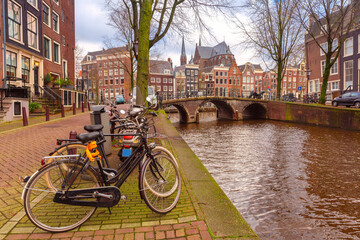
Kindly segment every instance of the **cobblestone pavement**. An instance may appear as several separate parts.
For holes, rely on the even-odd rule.
[[[23,210],[23,204],[21,198],[21,194],[23,187],[18,180],[19,176],[30,175],[40,167],[40,160],[56,147],[56,138],[68,138],[70,130],[74,130],[78,133],[84,132],[83,126],[90,123],[89,113],[84,113],[54,121],[35,125],[0,133],[0,235],[0,239],[211,239],[211,235],[203,218],[199,212],[199,208],[190,190],[184,181],[180,200],[176,208],[171,212],[165,215],[157,214],[151,211],[141,199],[137,190],[137,171],[134,172],[120,189],[122,194],[128,195],[126,201],[120,201],[118,205],[112,208],[112,215],[105,209],[99,208],[91,218],[79,228],[69,232],[53,234],[38,229],[29,221]],[[116,158],[116,153],[111,155]]]

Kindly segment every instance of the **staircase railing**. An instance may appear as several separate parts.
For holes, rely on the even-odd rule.
[[[54,95],[61,100],[63,100],[63,98],[57,93],[47,86],[44,86],[47,91],[51,92],[52,95]]]
[[[3,102],[6,97],[29,98],[28,97],[28,92],[26,86],[25,87],[26,80],[22,78],[19,78],[10,76],[7,76],[1,80],[5,83],[6,81],[6,84],[1,85],[4,86],[4,85],[7,87],[1,87],[0,90],[1,91],[0,98],[0,109],[2,112],[3,108]],[[23,86],[16,86],[17,84],[14,85],[14,83],[19,82],[20,80],[23,84]]]

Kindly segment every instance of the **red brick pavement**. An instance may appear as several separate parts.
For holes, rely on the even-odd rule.
[[[56,138],[68,138],[70,130],[74,130],[78,133],[84,132],[83,126],[90,123],[90,118],[89,113],[86,113],[55,121],[22,128],[11,131],[0,133],[0,225],[0,229],[4,226],[6,222],[22,209],[21,193],[23,186],[19,183],[18,178],[20,176],[30,175],[40,167],[40,162],[41,158],[51,152],[56,146]],[[196,222],[166,225],[108,230],[86,231],[75,231],[57,234],[43,233],[38,233],[35,230],[32,234],[24,233],[0,234],[0,239],[211,239],[208,229],[204,221],[194,221]]]

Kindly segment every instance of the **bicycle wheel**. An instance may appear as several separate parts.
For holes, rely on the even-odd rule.
[[[172,187],[168,185],[168,191],[166,191],[158,192],[156,188],[152,188],[152,184],[149,184],[147,178],[147,177],[145,174],[144,179],[146,188],[147,188],[154,193],[153,194],[158,196],[161,197],[166,197],[171,195],[177,189],[178,179],[178,178],[173,182],[173,186]],[[178,167],[177,161],[170,151],[165,148],[161,146],[156,146],[152,151],[152,153],[156,154],[156,156],[160,155],[164,155],[170,157],[172,161],[176,164],[176,167]],[[156,174],[150,177],[153,179],[154,177],[155,179],[157,178]],[[145,161],[146,157],[146,155],[143,160],[143,162]],[[151,171],[154,172],[155,174],[155,171]]]
[[[30,179],[25,188],[24,199],[24,206],[26,214],[33,224],[46,231],[55,232],[61,232],[73,229],[79,226],[89,219],[95,211],[96,207],[79,206],[56,203],[53,200],[56,192],[69,187],[64,184],[64,179],[74,176],[73,183],[70,188],[72,190],[87,188],[98,187],[100,186],[95,170],[89,167],[80,172],[83,165],[72,160],[57,160],[50,164],[45,165],[37,174]],[[51,180],[51,187],[49,187],[48,180],[48,176]]]
[[[169,156],[161,154],[154,157],[154,160],[150,159],[146,160],[142,167],[141,171],[140,180],[140,193],[146,204],[155,212],[163,214],[171,211],[176,205],[180,197],[181,189],[181,179],[178,167],[176,163]]]

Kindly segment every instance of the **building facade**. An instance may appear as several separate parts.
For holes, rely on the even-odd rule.
[[[89,52],[84,58],[81,64],[82,66],[82,80],[90,101],[95,102],[99,101],[103,103],[107,101],[114,101],[117,95],[122,94],[127,102],[130,100],[131,86],[131,61],[128,46],[115,48],[93,52]]]
[[[239,68],[242,74],[242,97],[246,97],[250,96],[251,92],[255,92],[259,93],[264,90],[261,88],[262,84],[263,74],[264,74],[263,70],[259,64],[253,64],[249,62],[248,62],[243,65],[240,65]]]
[[[163,100],[171,99],[174,98],[174,94],[175,86],[174,76],[171,59],[169,57],[168,61],[154,60],[150,60],[149,65],[149,81],[148,85],[150,86],[154,86],[154,88],[156,92],[160,96],[162,96]]]

